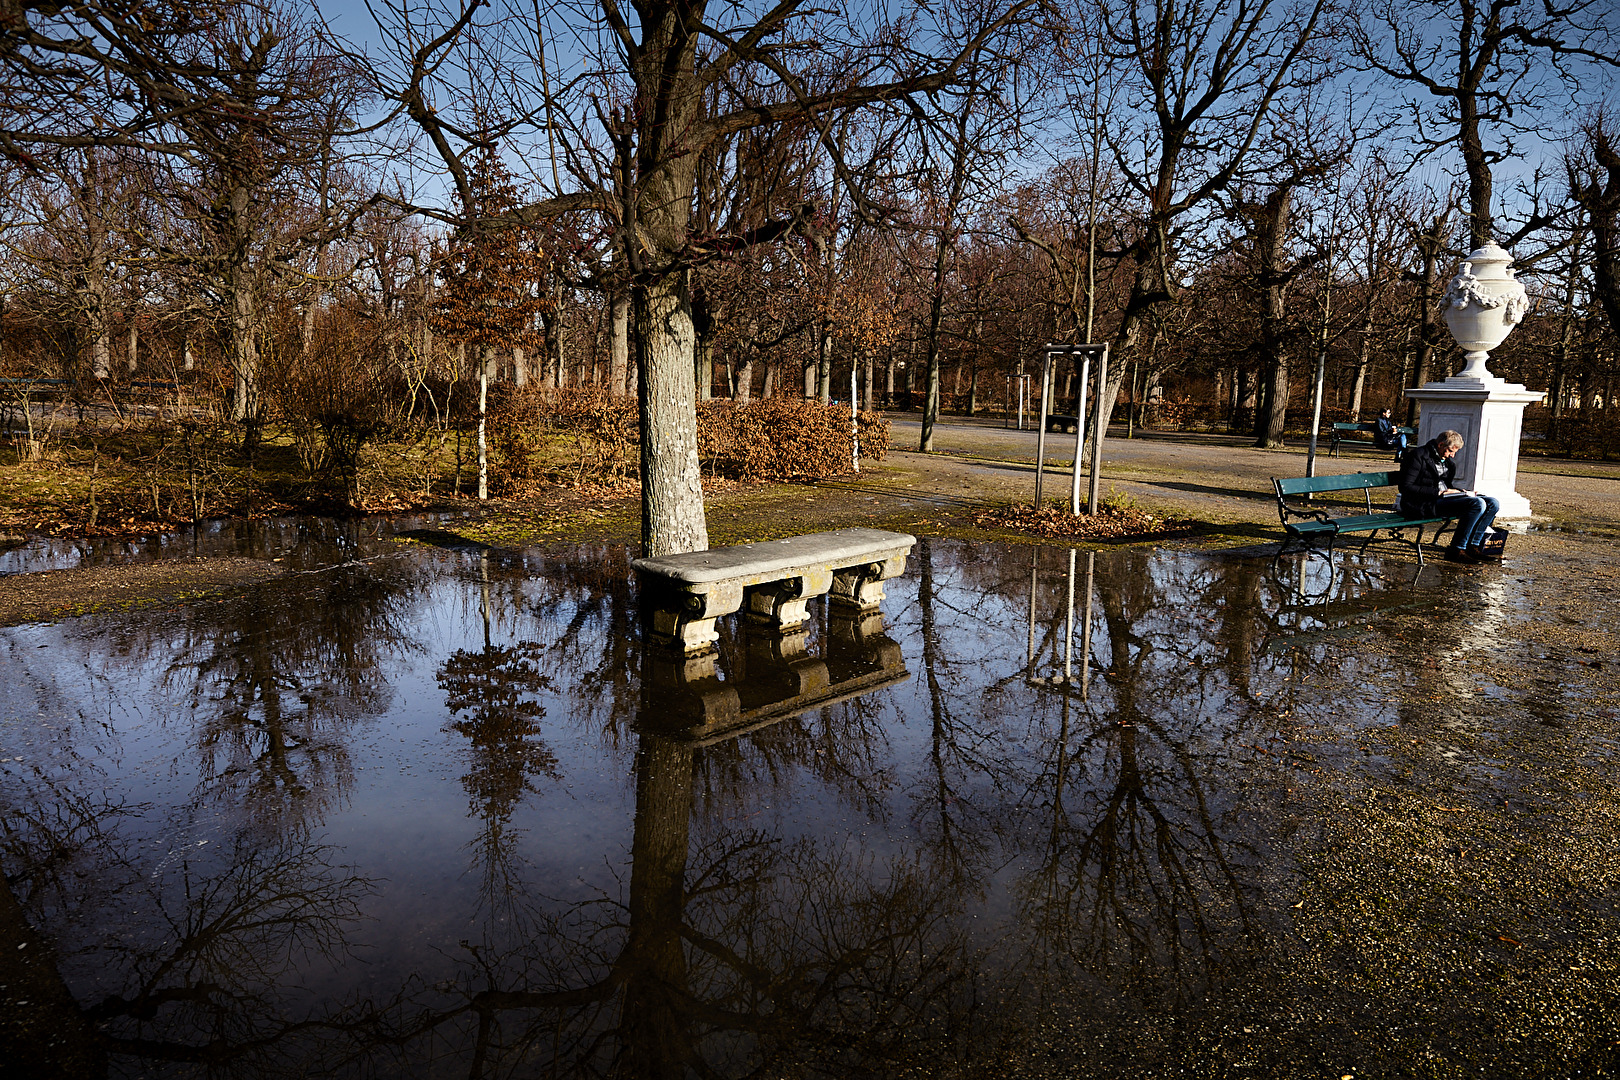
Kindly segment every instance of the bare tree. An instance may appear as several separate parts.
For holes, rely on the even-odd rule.
[[[1539,107],[1556,87],[1579,94],[1583,80],[1596,69],[1620,67],[1616,50],[1614,8],[1607,0],[1550,0],[1531,6],[1516,0],[1376,0],[1359,8],[1361,16],[1353,25],[1353,45],[1362,62],[1390,78],[1411,95],[1406,102],[1417,129],[1421,154],[1456,145],[1467,177],[1469,245],[1474,249],[1493,239],[1493,167],[1517,155],[1516,140],[1535,132]],[[1534,212],[1516,235],[1521,236],[1545,224],[1548,216]]]
[[[1565,158],[1570,193],[1587,217],[1594,246],[1592,263],[1597,297],[1613,334],[1620,338],[1620,142],[1614,130],[1614,122],[1606,112],[1598,111],[1590,115],[1580,126],[1581,141]]]
[[[799,207],[750,230],[707,236],[695,231],[692,215],[700,160],[709,146],[730,135],[810,118],[825,144],[837,115],[849,109],[943,89],[961,83],[984,53],[985,44],[1030,11],[1035,0],[1015,0],[951,14],[931,28],[839,17],[796,0],[785,0],[763,11],[663,0],[639,3],[631,21],[616,0],[599,0],[569,31],[602,47],[592,61],[606,76],[570,86],[576,109],[557,108],[544,62],[529,67],[538,74],[498,122],[460,124],[432,101],[434,95],[455,96],[438,71],[457,42],[478,40],[489,56],[493,39],[470,34],[479,8],[475,0],[446,13],[430,33],[413,26],[405,7],[391,9],[403,66],[388,91],[429,139],[459,189],[467,184],[464,156],[503,123],[508,131],[543,115],[549,135],[556,134],[577,186],[519,210],[517,216],[530,219],[586,210],[606,221],[631,283],[641,408],[643,548],[652,555],[707,548],[696,436],[691,270],[712,258],[787,235],[810,218],[811,207]],[[721,80],[744,86],[743,71],[762,71],[788,91],[784,99],[712,112],[708,88]],[[878,212],[857,196],[863,213]]]
[[[1102,24],[1127,76],[1125,97],[1149,119],[1139,128],[1126,127],[1108,132],[1115,163],[1129,188],[1141,201],[1141,225],[1120,249],[1106,253],[1130,266],[1131,285],[1113,340],[1116,357],[1097,401],[1104,417],[1109,416],[1144,328],[1155,311],[1177,295],[1176,247],[1192,213],[1245,176],[1257,144],[1281,99],[1321,78],[1327,59],[1317,48],[1329,7],[1327,0],[1297,0],[1284,4],[1221,0],[1212,4],[1184,3],[1180,0],[1101,0]]]

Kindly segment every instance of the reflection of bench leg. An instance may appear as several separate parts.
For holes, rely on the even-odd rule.
[[[659,703],[654,719],[658,726],[672,732],[689,732],[735,723],[740,713],[738,690],[717,678],[716,655],[713,651],[694,658],[648,652],[644,662],[644,679]]]
[[[852,607],[839,606],[831,614],[828,625],[828,635],[834,641],[856,645],[862,645],[869,639],[884,632],[884,618],[881,611],[861,611]]]
[[[779,633],[761,623],[751,623],[745,637],[747,653],[774,661],[793,659],[804,655],[808,648],[808,624],[804,623]]]

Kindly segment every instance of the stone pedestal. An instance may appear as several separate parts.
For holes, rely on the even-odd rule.
[[[1530,503],[1515,490],[1524,407],[1541,400],[1543,394],[1487,374],[1480,377],[1460,375],[1407,390],[1407,397],[1422,403],[1416,445],[1423,445],[1444,430],[1457,430],[1467,441],[1455,457],[1457,486],[1495,497],[1501,504],[1499,519],[1530,518]]]

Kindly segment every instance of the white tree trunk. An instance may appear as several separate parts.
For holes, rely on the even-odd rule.
[[[487,476],[486,413],[488,377],[488,363],[480,366],[478,374],[479,389],[477,435],[478,475],[478,498],[481,502],[488,499]]]
[[[678,278],[669,277],[636,293],[635,308],[638,361],[643,373],[640,397],[643,527],[643,555],[658,556],[708,549],[697,442],[694,375],[695,335],[688,299]]]
[[[127,358],[128,370],[132,373],[137,370],[138,346],[139,335],[136,326],[130,325],[128,332],[128,343]]]

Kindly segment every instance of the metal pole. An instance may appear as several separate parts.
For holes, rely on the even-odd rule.
[[[1097,371],[1097,391],[1093,427],[1088,499],[1088,513],[1095,514],[1099,511],[1100,466],[1106,429],[1106,418],[1101,407],[1104,402],[1109,353],[1109,345],[1104,343]]]
[[[1318,440],[1323,400],[1326,344],[1324,335],[1323,345],[1318,354],[1315,370],[1313,401],[1313,413],[1306,467],[1306,477],[1316,476],[1316,464]]]
[[[1071,482],[1071,514],[1078,515],[1080,511],[1080,480],[1084,444],[1087,397],[1090,373],[1090,358],[1088,354],[1082,361],[1078,393],[1076,435],[1073,468]]]
[[[1088,697],[1089,681],[1089,663],[1091,652],[1091,637],[1095,552],[1088,552],[1084,610],[1082,630],[1082,698]]]
[[[1051,354],[1045,352],[1043,362],[1041,397],[1037,447],[1035,501],[1034,505],[1037,509],[1041,506],[1046,432],[1048,420],[1052,362]]]

